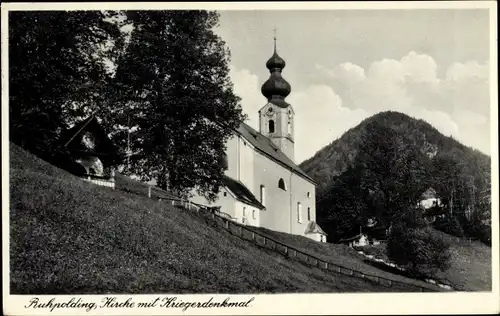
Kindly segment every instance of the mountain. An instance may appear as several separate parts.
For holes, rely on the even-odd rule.
[[[317,213],[318,221],[333,240],[351,236],[359,232],[359,226],[364,226],[365,221],[370,218],[377,218],[380,228],[387,228],[394,219],[417,204],[423,192],[430,188],[434,189],[444,205],[444,209],[458,219],[466,230],[475,230],[470,227],[472,221],[488,218],[490,190],[491,157],[460,143],[451,137],[444,136],[431,125],[423,120],[418,120],[401,113],[389,111],[382,112],[364,120],[300,165],[305,172],[319,183],[317,190]]]

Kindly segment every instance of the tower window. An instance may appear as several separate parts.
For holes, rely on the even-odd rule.
[[[283,190],[286,191],[286,185],[283,179],[281,178],[280,178],[278,183],[278,187]]]
[[[302,223],[302,206],[300,202],[298,202],[297,205],[297,221],[300,223]]]
[[[269,126],[268,125],[269,129],[269,133],[274,133],[275,131],[275,125],[274,120],[269,120],[268,124]]]
[[[252,212],[252,218],[255,219],[256,219],[256,212],[255,208]]]
[[[291,134],[292,133],[291,122],[288,122],[287,127],[288,134]]]
[[[311,193],[309,192],[307,192],[307,198],[311,198]]]

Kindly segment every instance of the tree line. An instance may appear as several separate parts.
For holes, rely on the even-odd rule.
[[[379,238],[386,239],[386,232],[390,226],[399,223],[406,213],[429,215],[421,212],[419,202],[423,193],[429,188],[433,188],[441,202],[439,208],[428,211],[445,215],[431,225],[452,235],[476,237],[489,245],[491,233],[491,188],[490,157],[466,147],[451,138],[443,136],[428,124],[401,114],[388,112],[375,116],[350,131],[324,151],[324,156],[336,157],[335,161],[325,163],[325,159],[312,160],[308,163],[315,166],[312,172],[319,173],[320,177],[333,179],[320,192],[318,198],[318,220],[333,241],[356,235],[366,224],[369,219],[376,219],[377,223],[376,227],[364,229]],[[335,168],[342,165],[343,169]]]
[[[101,119],[101,123],[126,158],[121,168],[123,173],[137,175],[143,180],[156,179],[159,187],[183,194],[194,188],[210,199],[215,198],[224,169],[223,158],[226,140],[245,117],[229,78],[229,51],[222,40],[214,31],[219,19],[218,12],[198,10],[176,11],[47,11],[9,12],[9,115],[10,141],[51,162],[56,162],[65,149],[60,142],[60,137],[69,126],[93,114]]]

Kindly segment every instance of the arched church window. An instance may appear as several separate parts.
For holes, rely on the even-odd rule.
[[[311,211],[309,206],[307,209],[308,222],[309,221],[311,221]]]
[[[299,201],[297,204],[297,220],[300,224],[302,221],[302,205]]]
[[[280,178],[278,183],[278,187],[283,190],[286,191],[286,185],[283,179],[281,178]]]
[[[265,206],[265,187],[266,186],[262,185],[260,187],[260,200],[261,204]]]
[[[268,124],[269,126],[268,125],[269,129],[269,133],[274,133],[275,129],[275,125],[274,120],[269,120]]]

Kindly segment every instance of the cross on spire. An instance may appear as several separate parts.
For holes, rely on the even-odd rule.
[[[277,28],[275,27],[274,27],[274,49],[275,53],[277,51],[276,46],[277,35],[276,37]]]

